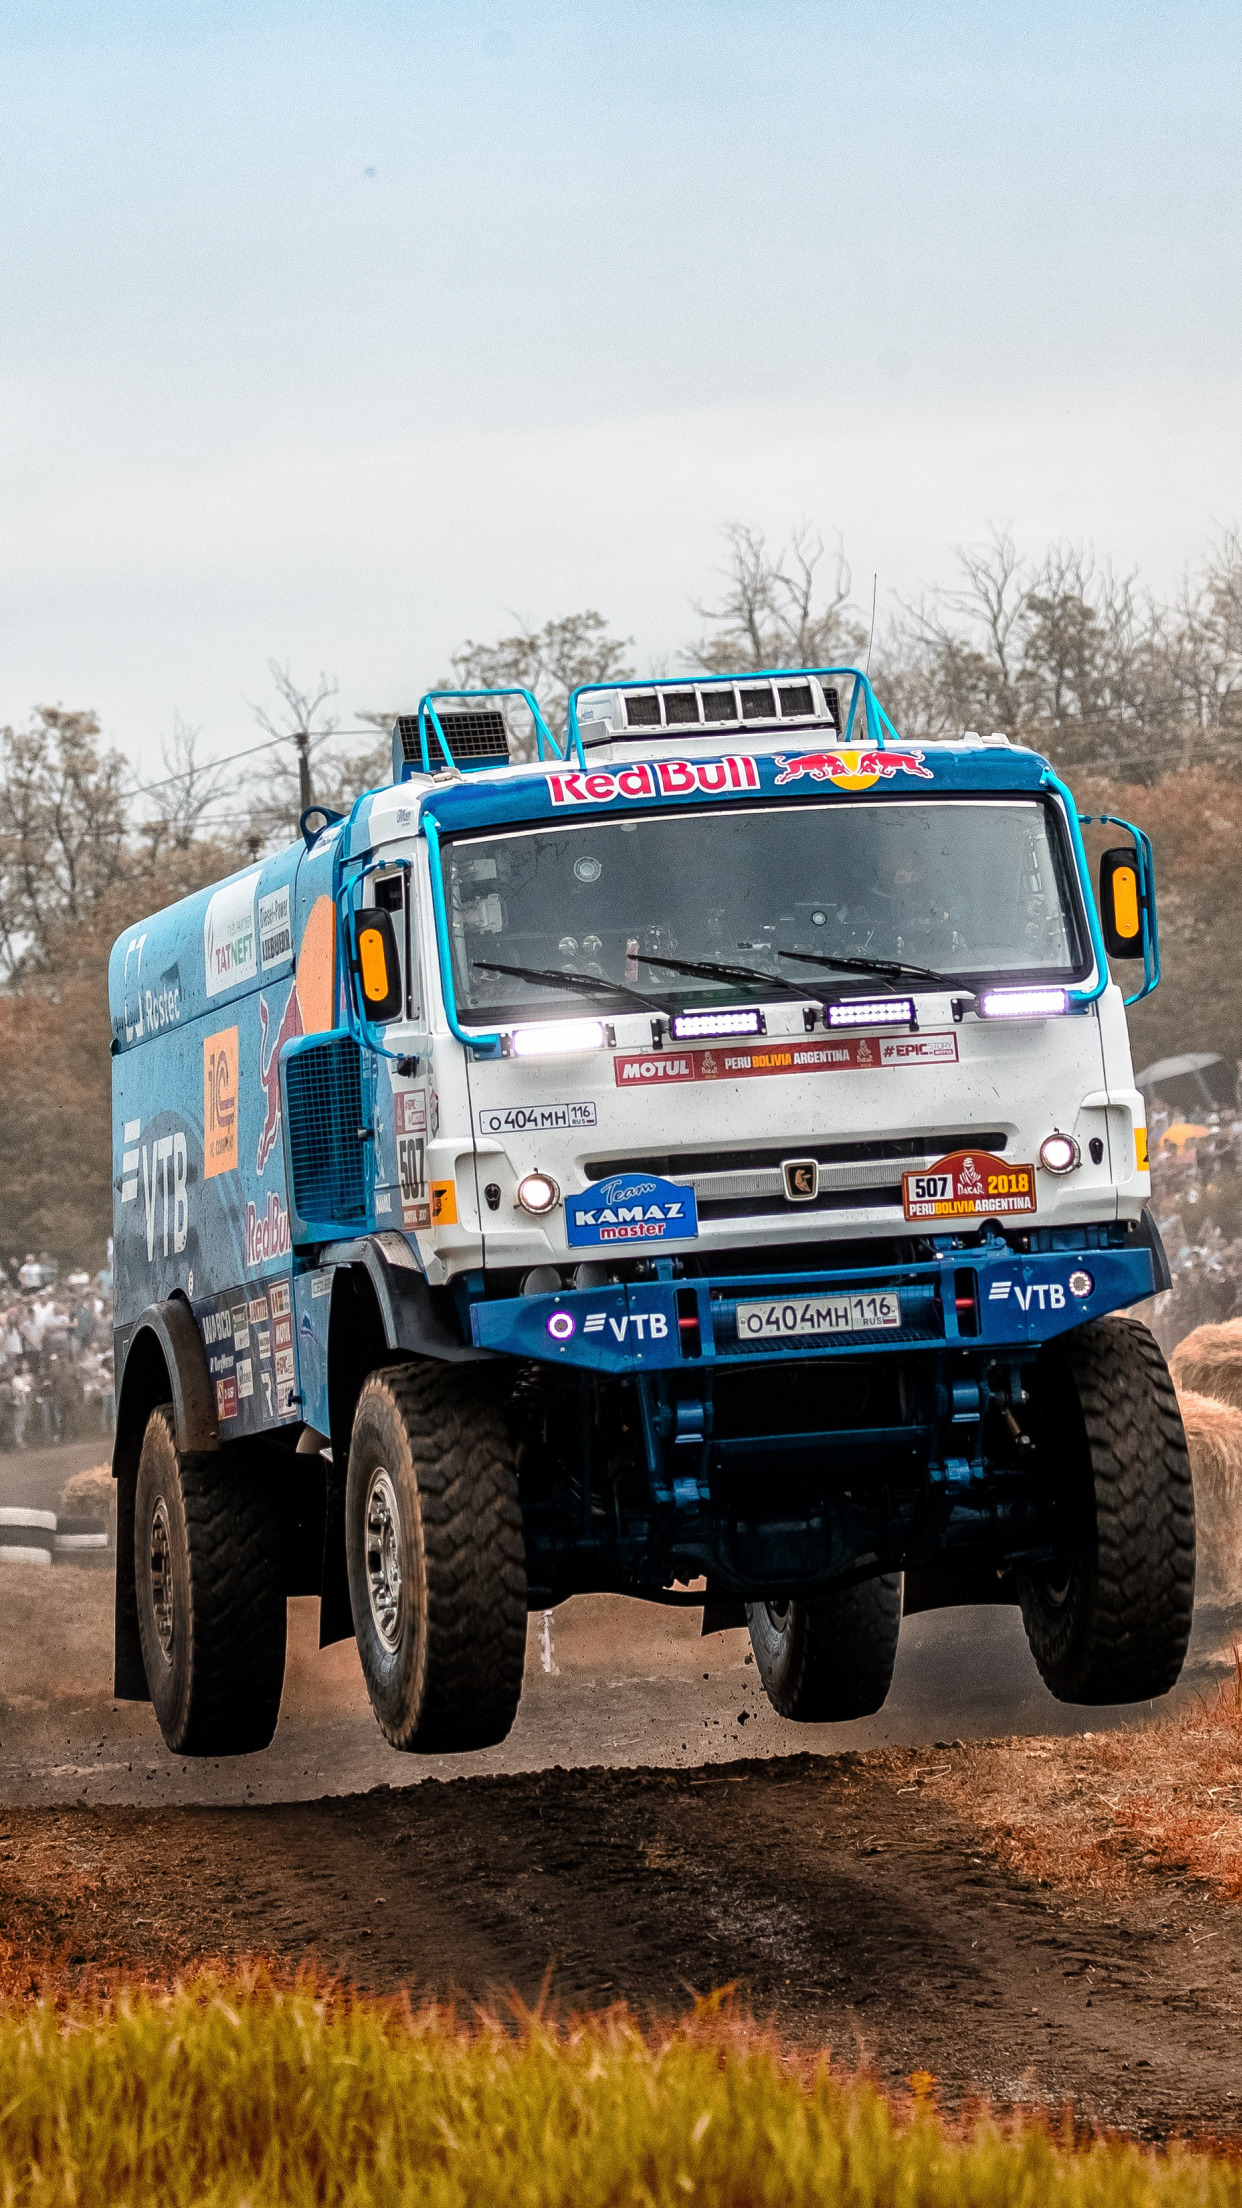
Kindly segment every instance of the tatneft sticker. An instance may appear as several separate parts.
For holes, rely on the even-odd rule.
[[[205,990],[209,997],[224,989],[256,976],[258,971],[255,920],[255,892],[259,875],[253,874],[217,890],[208,903],[204,924]]]
[[[618,1087],[628,1088],[720,1079],[744,1079],[777,1075],[885,1068],[956,1061],[959,1053],[955,1033],[899,1037],[845,1037],[821,1041],[774,1043],[758,1046],[618,1055],[614,1060],[614,1080]]]
[[[596,1106],[591,1101],[568,1103],[555,1102],[541,1105],[507,1107],[502,1109],[484,1110],[479,1113],[479,1129],[486,1134],[518,1133],[537,1131],[562,1131],[595,1126],[597,1122]]]
[[[1035,1170],[1033,1164],[1012,1164],[989,1153],[957,1152],[942,1159],[928,1170],[903,1174],[903,1207],[906,1218],[912,1220],[1036,1212]]]
[[[631,1173],[600,1181],[584,1193],[566,1198],[567,1239],[572,1247],[634,1241],[686,1239],[696,1237],[698,1230],[695,1190],[653,1176]]]

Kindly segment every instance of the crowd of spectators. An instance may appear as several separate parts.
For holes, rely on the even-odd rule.
[[[0,1452],[42,1447],[56,1442],[110,1436],[114,1422],[111,1248],[104,1266],[93,1278],[84,1271],[69,1271],[62,1279],[59,1264],[45,1254],[0,1261]]]
[[[1234,1109],[1168,1107],[1158,1097],[1149,1101],[1152,1207],[1170,1263],[1173,1288],[1140,1309],[1167,1354],[1198,1325],[1242,1317],[1242,1114]]]

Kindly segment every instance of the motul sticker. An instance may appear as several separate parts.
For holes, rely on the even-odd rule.
[[[1033,1164],[1013,1164],[986,1152],[956,1152],[942,1159],[928,1170],[903,1174],[903,1207],[906,1218],[912,1220],[1004,1215],[1036,1212],[1035,1174]]]
[[[742,1079],[780,1075],[868,1069],[956,1061],[959,1052],[955,1033],[886,1038],[845,1036],[817,1041],[793,1041],[754,1046],[619,1055],[613,1060],[615,1085],[628,1089],[662,1086],[670,1083]]]

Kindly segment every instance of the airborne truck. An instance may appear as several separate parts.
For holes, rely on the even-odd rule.
[[[113,950],[118,1548],[115,1691],[152,1700],[167,1745],[182,1755],[258,1749],[272,1738],[282,1689],[287,1596],[318,1594],[323,1642],[355,1634],[377,1721],[397,1749],[482,1748],[508,1733],[521,1696],[526,1612],[596,1590],[702,1607],[704,1630],[747,1624],[768,1697],[787,1718],[840,1721],[877,1710],[889,1687],[903,1608],[1016,1602],[1043,1679],[1063,1700],[1114,1704],[1162,1694],[1179,1676],[1191,1624],[1195,1519],[1184,1435],[1164,1358],[1129,1307],[1169,1284],[1150,1211],[1146,1128],[1110,955],[1154,987],[1160,973],[1150,844],[1131,826],[1103,855],[1096,901],[1074,799],[1046,760],[999,737],[903,744],[861,671],[835,668],[586,687],[573,695],[562,749],[527,692],[431,693],[394,731],[393,780],[339,817],[312,808],[294,847],[127,929]]]

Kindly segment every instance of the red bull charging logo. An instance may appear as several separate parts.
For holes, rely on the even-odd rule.
[[[777,787],[806,778],[820,782],[830,781],[844,790],[864,790],[883,780],[890,780],[900,773],[923,779],[933,779],[932,771],[923,766],[924,752],[919,749],[850,748],[839,750],[813,752],[795,756],[775,755],[775,763],[780,770],[775,779]]]
[[[264,1096],[265,1111],[256,1154],[256,1170],[262,1174],[279,1135],[281,1123],[280,1058],[285,1045],[303,1034],[302,1014],[295,984],[291,984],[279,1024],[272,1033],[273,1015],[266,997],[260,994],[259,1007],[261,1034],[260,1061],[260,1082]]]

